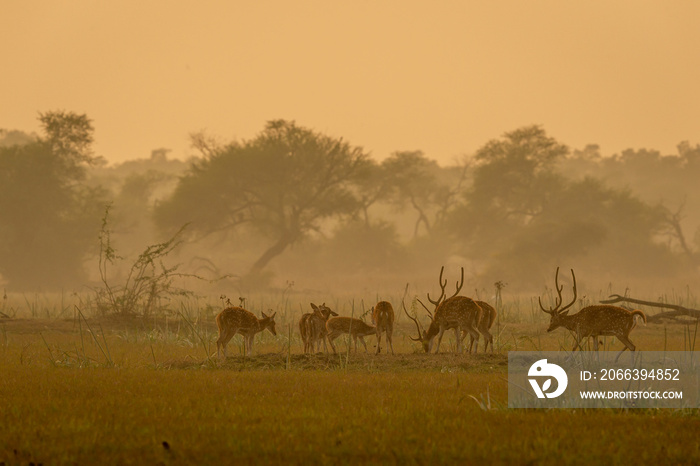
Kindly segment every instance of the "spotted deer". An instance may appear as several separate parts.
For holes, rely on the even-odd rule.
[[[626,346],[618,354],[615,359],[616,362],[622,353],[627,349],[634,353],[636,347],[629,339],[629,333],[636,325],[636,316],[640,316],[646,324],[647,319],[645,314],[639,310],[630,311],[626,309],[608,304],[593,305],[585,307],[575,314],[568,316],[568,310],[577,300],[577,291],[575,275],[571,268],[573,283],[573,300],[562,308],[562,295],[563,285],[559,286],[558,279],[559,268],[557,268],[555,276],[555,289],[558,295],[555,299],[555,306],[545,310],[540,297],[539,302],[540,309],[551,316],[550,323],[547,332],[563,327],[573,332],[575,340],[572,352],[581,347],[581,342],[584,338],[593,337],[594,350],[598,351],[598,336],[614,336]]]
[[[334,354],[337,354],[336,348],[333,342],[339,336],[343,334],[350,334],[355,344],[355,352],[357,352],[357,342],[358,338],[362,343],[366,352],[368,352],[364,337],[376,333],[376,328],[367,324],[359,319],[347,317],[332,317],[327,321],[326,326],[328,333],[328,340],[333,350]]]
[[[392,339],[394,317],[394,311],[391,303],[384,301],[379,301],[372,309],[372,323],[376,326],[377,344],[376,354],[379,354],[381,350],[381,336],[382,332],[385,332],[387,341],[392,354],[394,354]]]
[[[337,316],[339,315],[324,304],[317,306],[313,303],[309,303],[314,312],[303,314],[299,324],[299,329],[302,340],[304,344],[304,353],[313,353],[315,346],[315,351],[319,351],[321,342],[323,340],[324,352],[328,353],[326,342],[327,337],[326,322],[332,316]]]
[[[254,314],[240,307],[230,307],[225,309],[216,316],[216,321],[219,332],[219,336],[217,340],[217,356],[220,357],[223,353],[223,358],[226,359],[226,346],[233,336],[240,333],[244,338],[245,349],[247,354],[252,354],[254,335],[266,329],[276,336],[275,323],[274,319],[276,312],[269,316],[262,312],[262,319],[258,319]]]
[[[456,291],[451,297],[445,298],[446,294],[447,278],[443,282],[444,265],[440,273],[439,281],[441,289],[441,294],[437,299],[433,300],[428,293],[427,300],[435,306],[434,314],[419,300],[420,304],[425,308],[431,318],[431,322],[427,331],[422,329],[417,319],[409,314],[402,301],[403,309],[407,316],[415,322],[418,332],[418,338],[410,338],[415,341],[420,341],[426,354],[432,352],[434,339],[438,335],[438,341],[436,349],[436,353],[438,352],[444,332],[450,329],[454,329],[457,343],[457,352],[462,353],[462,339],[461,332],[469,333],[471,337],[475,341],[478,349],[479,333],[477,329],[479,325],[483,311],[477,303],[469,297],[457,296],[464,284],[464,268],[461,269],[461,280],[456,283]]]

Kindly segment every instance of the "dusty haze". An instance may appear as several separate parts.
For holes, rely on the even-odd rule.
[[[112,205],[107,229],[124,263],[113,265],[112,280],[124,280],[138,253],[188,225],[179,245],[164,262],[183,265],[180,271],[225,280],[187,283],[213,296],[230,289],[230,296],[269,286],[278,290],[402,291],[407,281],[422,291],[434,291],[440,266],[446,264],[452,282],[464,266],[468,280],[465,293],[490,297],[498,280],[514,293],[541,292],[552,283],[555,266],[577,269],[581,289],[597,296],[604,290],[622,293],[630,285],[642,296],[696,285],[700,259],[700,144],[700,118],[699,4],[688,2],[399,2],[330,3],[326,2],[17,2],[4,4],[0,43],[4,63],[0,96],[0,217],[0,284],[10,290],[83,290],[100,284],[98,236],[107,205]],[[84,131],[86,147],[61,147],[39,115],[60,110]],[[324,185],[334,167],[340,167],[336,184]]]

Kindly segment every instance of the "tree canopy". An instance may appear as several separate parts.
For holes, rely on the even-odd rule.
[[[191,169],[181,180],[171,198],[161,203],[156,210],[156,219],[163,228],[191,221],[192,230],[205,234],[248,227],[269,239],[271,243],[251,266],[250,273],[258,273],[275,257],[313,231],[318,231],[323,219],[355,212],[360,207],[351,187],[352,180],[367,164],[367,156],[360,147],[353,146],[339,138],[335,138],[301,127],[290,121],[275,120],[269,122],[257,137],[248,141],[235,142],[211,152],[207,157],[193,165]]]
[[[89,150],[92,139],[92,126],[86,116],[63,112],[46,112],[39,117],[43,125],[44,136],[26,143],[0,147],[0,269],[0,273],[9,284],[17,289],[48,288],[76,285],[85,279],[84,260],[91,249],[99,227],[100,212],[104,205],[103,192],[100,188],[93,188],[81,183],[87,165],[92,160]]]

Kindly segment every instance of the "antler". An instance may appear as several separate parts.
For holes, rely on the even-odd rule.
[[[409,336],[410,339],[414,341],[422,341],[422,330],[420,325],[417,319],[412,316],[407,312],[404,302],[403,298],[402,300],[402,307],[406,315],[412,320],[413,320],[416,325],[418,333],[418,338],[414,338]]]
[[[577,289],[575,275],[573,269],[571,269],[572,276],[573,280],[573,298],[571,302],[562,308],[561,307],[563,299],[562,296],[563,285],[559,286],[558,279],[559,267],[557,267],[555,277],[555,287],[558,296],[555,300],[555,306],[548,309],[545,309],[541,301],[541,297],[538,297],[539,305],[541,310],[549,314],[560,313],[572,306],[576,302],[577,296]]]
[[[461,267],[461,278],[459,282],[456,282],[456,290],[455,292],[450,298],[457,296],[457,295],[461,290],[464,284],[464,269],[465,268]]]
[[[416,301],[420,303],[426,311],[431,319],[433,319],[434,318],[432,313],[419,298],[415,297]]]
[[[443,283],[443,280],[444,266],[442,266],[441,269],[439,277],[439,282],[441,290],[441,294],[437,300],[434,300],[430,298],[430,294],[428,292],[427,297],[428,301],[429,301],[437,307],[445,295],[445,289],[447,285],[447,280],[445,279]]]
[[[441,290],[441,294],[437,300],[432,300],[428,292],[427,299],[437,308],[441,302],[445,299],[449,299],[456,296],[461,290],[464,284],[464,269],[465,268],[461,267],[461,277],[460,281],[456,282],[455,287],[456,289],[454,294],[449,298],[445,298],[445,289],[447,285],[447,279],[443,280],[443,275],[445,266],[442,266],[440,271],[439,282]],[[427,310],[427,308],[421,301],[421,305]]]

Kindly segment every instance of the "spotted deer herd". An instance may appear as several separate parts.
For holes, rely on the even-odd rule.
[[[426,331],[417,316],[409,313],[402,298],[401,306],[407,317],[415,324],[418,336],[409,338],[421,344],[424,353],[439,352],[444,333],[449,330],[454,330],[457,353],[462,353],[465,346],[464,340],[468,334],[470,338],[468,353],[478,353],[480,335],[484,337],[484,352],[494,352],[492,327],[497,317],[497,310],[487,302],[459,295],[464,285],[464,268],[461,269],[461,279],[455,283],[455,291],[448,298],[446,290],[449,280],[443,279],[444,265],[439,274],[440,295],[434,300],[428,292],[426,298],[432,306],[432,310],[419,299],[415,299],[424,309],[430,322]],[[615,336],[624,346],[617,358],[628,348],[633,353],[636,348],[629,338],[629,333],[635,327],[637,316],[647,323],[646,315],[641,310],[631,310],[608,304],[588,305],[575,314],[569,315],[569,309],[576,303],[577,297],[576,277],[572,268],[573,299],[563,307],[563,285],[559,285],[559,267],[555,274],[555,290],[557,294],[553,307],[545,308],[539,298],[540,309],[551,317],[547,333],[562,327],[572,332],[575,342],[572,352],[582,348],[582,342],[592,336],[594,350],[598,351],[598,336]],[[377,340],[375,355],[381,352],[381,337],[384,332],[389,351],[394,354],[392,339],[395,319],[394,308],[390,302],[381,300],[369,310],[373,326],[358,318],[340,316],[324,303],[318,306],[310,302],[312,312],[303,314],[298,324],[304,353],[320,352],[321,342],[328,353],[327,342],[334,352],[338,353],[334,341],[340,336],[346,334],[353,340],[356,352],[358,339],[368,353],[365,336],[375,335]],[[252,355],[254,336],[266,329],[276,336],[274,314],[261,313],[261,319],[242,307],[228,307],[219,313],[216,318],[219,334],[217,342],[217,356],[226,359],[226,346],[234,335],[241,334],[244,338],[244,352]]]

